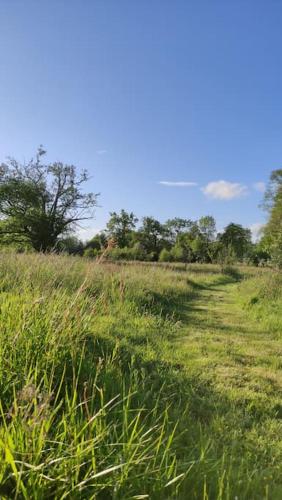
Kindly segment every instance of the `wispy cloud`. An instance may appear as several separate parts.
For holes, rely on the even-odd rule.
[[[197,186],[197,184],[196,182],[178,181],[160,181],[159,184],[170,187],[190,187]]]
[[[208,183],[205,187],[201,188],[202,192],[208,197],[213,199],[226,200],[230,200],[235,198],[239,198],[246,195],[248,191],[246,186],[239,183],[232,183],[227,181],[219,180],[220,181],[215,181]]]
[[[259,223],[255,223],[250,226],[250,229],[252,233],[252,238],[254,242],[258,241],[260,238],[262,234],[262,231],[265,225],[265,224],[258,222]]]
[[[99,155],[103,155],[107,153],[109,151],[105,149],[100,149],[95,152]]]
[[[266,187],[265,183],[263,182],[257,182],[253,184],[253,188],[257,191],[261,192],[262,194],[265,191]]]

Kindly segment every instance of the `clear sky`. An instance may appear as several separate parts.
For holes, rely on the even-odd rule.
[[[264,222],[264,214],[258,207],[263,195],[263,187],[272,169],[281,168],[282,154],[282,2],[270,0],[190,0],[35,0],[0,0],[0,161],[10,154],[20,160],[29,159],[40,143],[47,149],[49,161],[59,160],[87,168],[93,177],[88,188],[101,194],[95,220],[89,222],[87,230],[80,234],[85,237],[104,227],[109,211],[124,209],[134,211],[137,216],[152,215],[162,221],[175,216],[195,218],[208,214],[216,217],[219,229],[232,220],[250,226]]]

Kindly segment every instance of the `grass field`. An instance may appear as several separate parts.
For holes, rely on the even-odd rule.
[[[282,499],[282,341],[282,277],[273,271],[243,268],[238,270],[210,265],[96,264],[85,259],[57,256],[1,254],[0,263],[0,497],[24,499],[173,499]]]

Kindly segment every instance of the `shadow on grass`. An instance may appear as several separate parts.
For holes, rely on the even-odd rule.
[[[195,310],[194,306],[194,302],[200,298],[201,292],[210,291],[225,292],[224,286],[235,283],[239,281],[238,275],[234,276],[226,275],[220,275],[210,283],[200,283],[190,278],[187,279],[187,285],[191,288],[184,292],[180,292],[175,289],[165,294],[161,292],[151,291],[141,297],[135,298],[131,298],[135,305],[141,313],[147,313],[176,321],[187,321],[187,312],[191,310]]]

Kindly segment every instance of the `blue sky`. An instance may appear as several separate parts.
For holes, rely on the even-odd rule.
[[[273,169],[282,167],[282,3],[278,1],[255,1],[121,0],[50,0],[43,2],[27,0],[0,0],[0,160],[11,154],[21,161],[30,158],[40,143],[48,150],[48,160],[60,160],[88,169],[92,176],[89,189],[101,194],[95,220],[91,221],[81,236],[85,237],[104,227],[109,212],[123,208],[134,211],[137,216],[152,215],[163,221],[174,216],[197,218],[208,213],[216,217],[219,230],[231,220],[249,226],[264,222],[264,214],[258,207],[263,195],[263,186]]]

